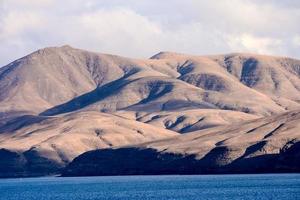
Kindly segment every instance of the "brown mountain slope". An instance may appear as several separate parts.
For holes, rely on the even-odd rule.
[[[154,126],[172,130],[181,133],[185,133],[197,130],[204,129],[217,126],[221,126],[241,123],[241,122],[258,118],[257,116],[248,114],[242,112],[222,110],[218,109],[191,109],[193,110],[172,111],[150,112],[152,113],[142,112],[137,112],[119,111],[114,114],[145,123],[150,124]]]
[[[65,102],[79,95],[89,92],[98,87],[132,73],[139,71],[139,67],[133,67],[137,65],[131,59],[127,59],[116,56],[102,54],[98,54],[72,48],[68,46],[48,48],[39,50],[12,63],[2,68],[0,72],[1,107],[1,111],[22,111],[41,112],[46,109]]]
[[[191,132],[201,130],[205,131],[223,129],[224,125],[233,127],[246,121],[294,110],[300,108],[300,61],[295,59],[249,54],[234,54],[210,56],[195,56],[165,52],[160,53],[149,59],[136,59],[85,51],[67,46],[41,49],[0,68],[0,148],[4,148],[2,152],[4,157],[11,154],[13,161],[7,163],[13,163],[17,160],[22,163],[21,172],[31,172],[38,167],[42,174],[45,170],[44,167],[49,164],[50,170],[60,168],[85,151],[141,143],[168,137],[178,133],[188,133],[187,139],[196,134]],[[212,134],[210,140],[218,140],[219,136]],[[203,146],[202,140],[197,141],[198,146]],[[171,139],[175,146],[178,141]],[[242,143],[249,138],[241,138]],[[191,143],[186,143],[193,149]]]
[[[243,173],[272,172],[285,172],[300,171],[300,111],[293,111],[286,113],[271,117],[249,121],[242,124],[208,129],[187,134],[176,136],[172,138],[147,143],[134,146],[129,146],[115,149],[97,150],[85,153],[76,158],[65,170],[65,175],[105,175],[128,174],[138,174],[199,173]],[[125,163],[121,168],[116,165],[116,161]]]
[[[60,163],[70,161],[79,154],[89,150],[100,148],[104,148],[144,142],[172,136],[176,135],[177,133],[163,129],[157,128],[153,126],[109,114],[91,111],[87,112],[82,112],[52,117],[42,117],[26,116],[11,122],[1,129],[0,140],[0,146],[7,149],[24,152],[24,151],[31,150],[39,151],[41,155]]]
[[[0,74],[0,107],[2,112],[25,111],[52,115],[69,111],[84,109],[91,110],[95,109],[110,112],[123,109],[138,110],[172,110],[180,108],[215,108],[240,111],[264,116],[281,112],[287,109],[292,109],[299,106],[299,69],[300,61],[291,59],[264,56],[241,54],[218,56],[191,56],[178,54],[162,53],[154,59],[137,60],[110,55],[94,53],[72,48],[67,46],[42,49],[1,68]]]

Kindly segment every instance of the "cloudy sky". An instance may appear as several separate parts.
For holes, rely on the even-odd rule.
[[[146,58],[161,51],[174,51],[200,55],[236,52],[249,52],[288,56],[300,59],[300,0],[294,0],[167,0],[46,0],[0,0],[0,67],[37,49],[49,46],[60,46],[66,44],[76,47],[99,52],[117,54],[124,56]]]

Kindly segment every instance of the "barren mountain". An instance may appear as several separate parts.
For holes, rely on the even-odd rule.
[[[5,126],[1,128],[0,139],[0,147],[11,152],[17,152],[24,157],[24,162],[21,168],[25,168],[33,163],[42,168],[40,173],[46,174],[61,168],[67,164],[74,158],[80,154],[90,150],[106,148],[139,143],[165,138],[177,135],[178,133],[139,122],[108,114],[92,111],[87,112],[81,112],[52,117],[27,116],[23,116],[12,121]],[[22,176],[28,171],[23,169],[19,172]]]
[[[173,173],[177,174],[202,173],[238,173],[277,172],[300,172],[300,111],[293,111],[286,113],[261,119],[253,120],[237,125],[218,127],[176,136],[171,138],[138,145],[102,150],[96,150],[85,153],[76,158],[67,168],[64,173],[68,176],[73,175],[79,176],[86,175],[154,174],[166,174]],[[122,167],[118,166],[118,162],[124,163]]]
[[[81,109],[111,112],[116,110],[151,111],[208,108],[234,110],[265,116],[299,106],[300,93],[299,88],[300,61],[286,58],[241,54],[236,54],[220,56],[193,56],[171,53],[161,53],[149,59],[141,60],[125,58],[117,56],[94,53],[72,48],[68,46],[41,49],[12,63],[0,69],[0,98],[1,112],[24,111],[34,113],[42,113],[47,116]]]
[[[149,113],[145,112],[137,112],[119,111],[114,114],[121,116],[132,119],[145,123],[150,124],[154,126],[172,130],[181,133],[185,133],[197,130],[213,127],[240,123],[240,122],[258,118],[257,116],[241,112],[224,110],[216,109],[190,109],[192,110],[174,111],[169,111],[153,112]]]
[[[1,168],[0,172],[6,169],[15,169],[11,166],[20,166],[16,169],[22,175],[29,175],[34,171],[39,171],[40,174],[53,172],[69,163],[72,159],[80,154],[90,150],[116,147],[153,141],[183,133],[189,138],[195,135],[194,131],[201,135],[209,131],[223,130],[227,126],[233,127],[263,117],[268,117],[288,111],[292,111],[300,108],[300,61],[295,59],[251,54],[233,54],[210,56],[196,56],[167,52],[161,52],[148,59],[136,59],[106,54],[101,54],[73,48],[69,46],[44,48],[0,68],[0,146],[4,164],[10,163],[11,167]],[[212,134],[211,141],[215,141],[217,137]],[[198,141],[197,145],[202,146],[202,141]],[[48,165],[48,170],[43,169]],[[174,146],[178,141],[174,140]]]

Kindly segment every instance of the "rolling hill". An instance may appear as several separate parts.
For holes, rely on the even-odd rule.
[[[91,52],[67,46],[51,47],[38,50],[5,66],[0,69],[0,147],[4,158],[3,166],[0,170],[2,177],[6,174],[25,176],[41,174],[57,173],[79,155],[87,151],[98,149],[107,149],[125,146],[136,145],[152,141],[154,150],[160,142],[156,140],[171,137],[167,146],[171,149],[173,145],[183,145],[173,138],[187,138],[212,132],[207,140],[214,142],[219,139],[218,132],[228,127],[245,127],[244,123],[249,123],[257,120],[252,129],[261,121],[300,109],[300,61],[291,58],[239,53],[222,55],[197,56],[168,52],[161,52],[148,59],[137,59]],[[197,145],[202,146],[203,140],[196,140]],[[250,139],[241,137],[241,143]],[[240,131],[231,133],[239,135]]]
[[[202,174],[213,173],[263,173],[286,172],[300,172],[300,134],[299,130],[300,122],[300,110],[261,119],[251,120],[238,125],[231,125],[203,130],[143,144],[127,146],[120,148],[116,148],[100,150],[95,150],[85,153],[74,159],[64,171],[64,176],[119,175],[146,174],[189,174],[198,173]],[[121,167],[117,163],[124,163]]]

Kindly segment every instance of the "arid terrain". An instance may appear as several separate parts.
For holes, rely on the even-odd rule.
[[[166,174],[217,173],[300,172],[300,60],[290,58],[238,53],[222,55],[197,56],[170,52],[161,52],[148,59],[134,59],[114,55],[95,53],[67,46],[41,49],[0,68],[0,177],[38,176],[62,173],[67,176],[141,174]]]

